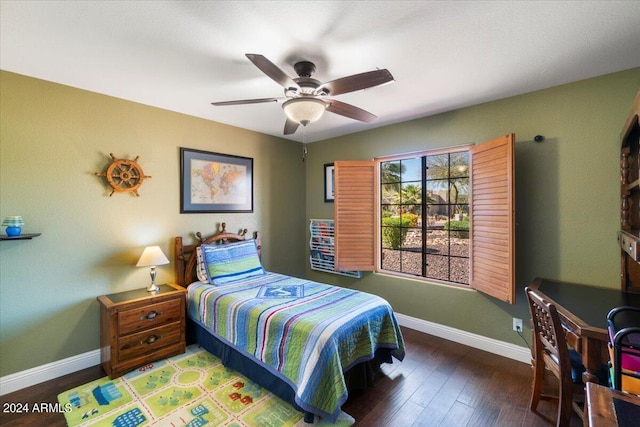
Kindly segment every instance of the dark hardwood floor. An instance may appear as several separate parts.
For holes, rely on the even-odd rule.
[[[407,354],[403,362],[383,366],[384,376],[377,380],[374,386],[365,391],[352,393],[349,399],[343,406],[343,410],[356,419],[356,426],[396,427],[401,426],[498,426],[502,427],[521,426],[544,426],[555,425],[555,412],[557,407],[554,402],[540,402],[538,415],[528,409],[530,395],[531,373],[529,365],[412,330],[403,328]],[[100,367],[96,366],[0,397],[3,410],[6,403],[28,403],[29,407],[44,402],[56,403],[60,392],[102,377],[104,373]],[[3,411],[0,415],[0,426],[66,426],[64,416],[59,413],[8,414]],[[571,426],[581,426],[581,421],[574,415]]]

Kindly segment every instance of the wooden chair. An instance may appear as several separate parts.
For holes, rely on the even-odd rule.
[[[576,398],[584,399],[584,385],[575,383],[572,378],[572,365],[564,331],[555,305],[547,301],[542,295],[527,287],[525,291],[527,295],[532,320],[534,341],[532,366],[533,374],[532,392],[530,404],[530,409],[535,412],[540,400],[558,400],[557,427],[569,426],[573,409],[583,421],[584,413]],[[558,378],[559,386],[558,396],[543,395],[543,388],[545,376],[545,367]]]

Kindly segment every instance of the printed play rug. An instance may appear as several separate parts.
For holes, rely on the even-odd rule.
[[[235,427],[274,426],[308,426],[303,419],[303,414],[269,392],[236,372],[223,366],[219,359],[196,345],[190,345],[184,354],[153,363],[113,380],[106,377],[61,393],[58,398],[69,426],[114,426],[119,427],[150,426],[229,426]],[[335,425],[318,419],[315,424],[321,426],[333,425],[347,427],[355,422],[353,418],[343,412]]]

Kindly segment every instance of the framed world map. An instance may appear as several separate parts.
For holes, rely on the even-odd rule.
[[[253,159],[245,157],[209,152],[180,147],[181,167],[181,204],[180,213],[246,212],[253,212]]]

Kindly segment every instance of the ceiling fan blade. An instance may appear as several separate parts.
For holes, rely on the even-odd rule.
[[[334,100],[328,100],[329,105],[326,110],[336,114],[340,115],[357,120],[365,122],[370,122],[376,119],[378,117],[373,114],[364,110],[349,104],[342,102]]]
[[[377,86],[394,81],[392,74],[386,69],[381,69],[348,76],[324,83],[316,89],[315,93],[320,94],[324,91],[333,96],[365,89]]]
[[[299,89],[299,85],[290,77],[276,65],[262,55],[256,54],[246,54],[246,57],[265,74],[277,83],[286,89],[291,88]]]
[[[236,105],[251,104],[262,103],[273,102],[277,102],[282,98],[263,98],[259,99],[254,99],[240,100],[232,101],[214,102],[210,103],[215,106],[223,106]]]
[[[287,119],[284,128],[284,135],[288,135],[293,134],[295,133],[299,125],[300,124],[288,118]]]

